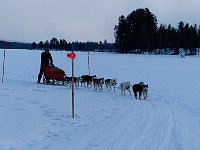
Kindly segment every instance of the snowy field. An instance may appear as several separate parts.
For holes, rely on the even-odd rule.
[[[200,57],[194,56],[183,58],[179,56],[132,55],[128,55],[105,53],[90,53],[90,62],[91,74],[106,78],[117,78],[118,85],[124,81],[129,81],[133,84],[143,81],[149,85],[149,94],[147,100],[138,100],[128,94],[122,97],[119,90],[109,92],[104,88],[101,92],[81,87],[75,88],[75,118],[72,118],[71,101],[71,90],[69,86],[36,84],[40,63],[40,57],[41,51],[19,50],[6,50],[5,74],[4,83],[0,83],[0,150],[199,150],[200,136]],[[51,51],[55,66],[62,68],[69,77],[71,74],[71,60],[66,57],[68,52],[61,52]],[[87,53],[81,52],[76,52],[77,56],[75,60],[75,76],[80,76],[84,74],[88,74]],[[0,50],[0,54],[1,68],[3,61],[3,50]],[[2,68],[0,74],[2,77]]]

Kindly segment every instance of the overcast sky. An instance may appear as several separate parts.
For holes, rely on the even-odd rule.
[[[172,26],[177,28],[178,23],[181,21],[194,25],[195,23],[200,26],[200,0],[0,0],[0,40],[10,40],[26,42],[36,42],[49,40],[53,37],[60,39],[64,39],[71,42],[76,41],[84,42],[89,41],[104,41],[105,39],[109,42],[114,42],[114,26],[118,24],[118,20],[119,16],[124,15],[125,17],[133,11],[139,8],[148,8],[157,18],[159,27],[160,23],[167,24],[171,24]]]

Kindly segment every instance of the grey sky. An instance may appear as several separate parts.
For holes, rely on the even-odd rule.
[[[104,41],[106,38],[108,42],[114,42],[114,26],[118,24],[118,20],[119,16],[124,15],[125,17],[133,11],[139,8],[148,8],[157,18],[159,26],[161,23],[166,24],[170,24],[176,28],[180,21],[186,22],[193,26],[195,24],[200,25],[200,0],[0,0],[0,39],[21,41],[26,42],[37,42],[51,39],[52,37],[56,37],[58,39],[65,39],[70,42],[75,41],[80,41],[84,42],[89,41]]]

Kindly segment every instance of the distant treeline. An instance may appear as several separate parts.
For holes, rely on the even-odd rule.
[[[31,44],[30,43],[16,42],[10,41],[6,41],[0,40],[0,48],[3,49],[31,49]]]
[[[102,52],[111,51],[109,52],[117,51],[116,47],[114,43],[108,43],[106,39],[105,38],[104,42],[78,42],[78,41],[70,43],[71,42],[68,42],[64,39],[57,40],[55,37],[50,40],[46,40],[45,42],[41,41],[38,43],[35,42],[31,43],[14,42],[4,41],[0,41],[0,48],[5,49],[24,49],[41,50],[47,48],[51,49],[52,50],[63,50],[72,51],[70,50],[79,51],[98,51]]]
[[[32,49],[43,49],[48,48],[52,50],[65,50],[72,51],[70,50],[79,51],[98,51],[102,52],[107,51],[116,51],[116,49],[115,44],[111,43],[108,43],[106,39],[105,38],[104,42],[85,42],[68,42],[64,39],[61,39],[59,40],[55,37],[50,40],[51,41],[47,40],[45,42],[41,41],[38,43],[33,42],[31,45]]]
[[[161,24],[158,28],[157,25],[157,19],[155,15],[150,12],[148,8],[143,9],[138,9],[129,14],[127,17],[121,16],[119,17],[119,21],[114,30],[115,36],[115,42],[118,49],[120,53],[151,53],[155,51],[159,52],[168,51],[168,53],[178,54],[180,49],[187,50],[188,54],[192,55],[196,54],[197,50],[200,46],[200,26],[194,25],[190,25],[181,21],[179,23],[177,28],[172,27],[170,24],[168,25]]]
[[[38,43],[34,42],[30,43],[10,42],[0,41],[0,48],[19,49],[43,49],[48,48],[54,50],[65,50],[72,51],[70,50],[79,51],[99,51],[103,52],[105,51],[123,53],[142,53],[165,54],[179,54],[180,49],[181,50],[186,52],[186,54],[193,55],[197,54],[199,52],[200,44],[200,26],[195,25],[190,25],[181,21],[178,24],[177,28],[172,27],[169,23],[169,25],[160,24],[159,28],[157,25],[157,19],[155,15],[150,12],[148,8],[144,9],[137,9],[125,17],[123,15],[119,17],[118,24],[119,25],[115,25],[114,30],[115,43],[108,43],[106,39],[102,42],[69,42],[64,39],[57,40],[54,36],[51,40],[41,41]]]

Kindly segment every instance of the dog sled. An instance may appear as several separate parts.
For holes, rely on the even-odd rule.
[[[60,84],[64,85],[66,82],[66,76],[65,72],[61,69],[57,67],[53,66],[48,66],[48,65],[44,67],[43,83],[48,84]]]

